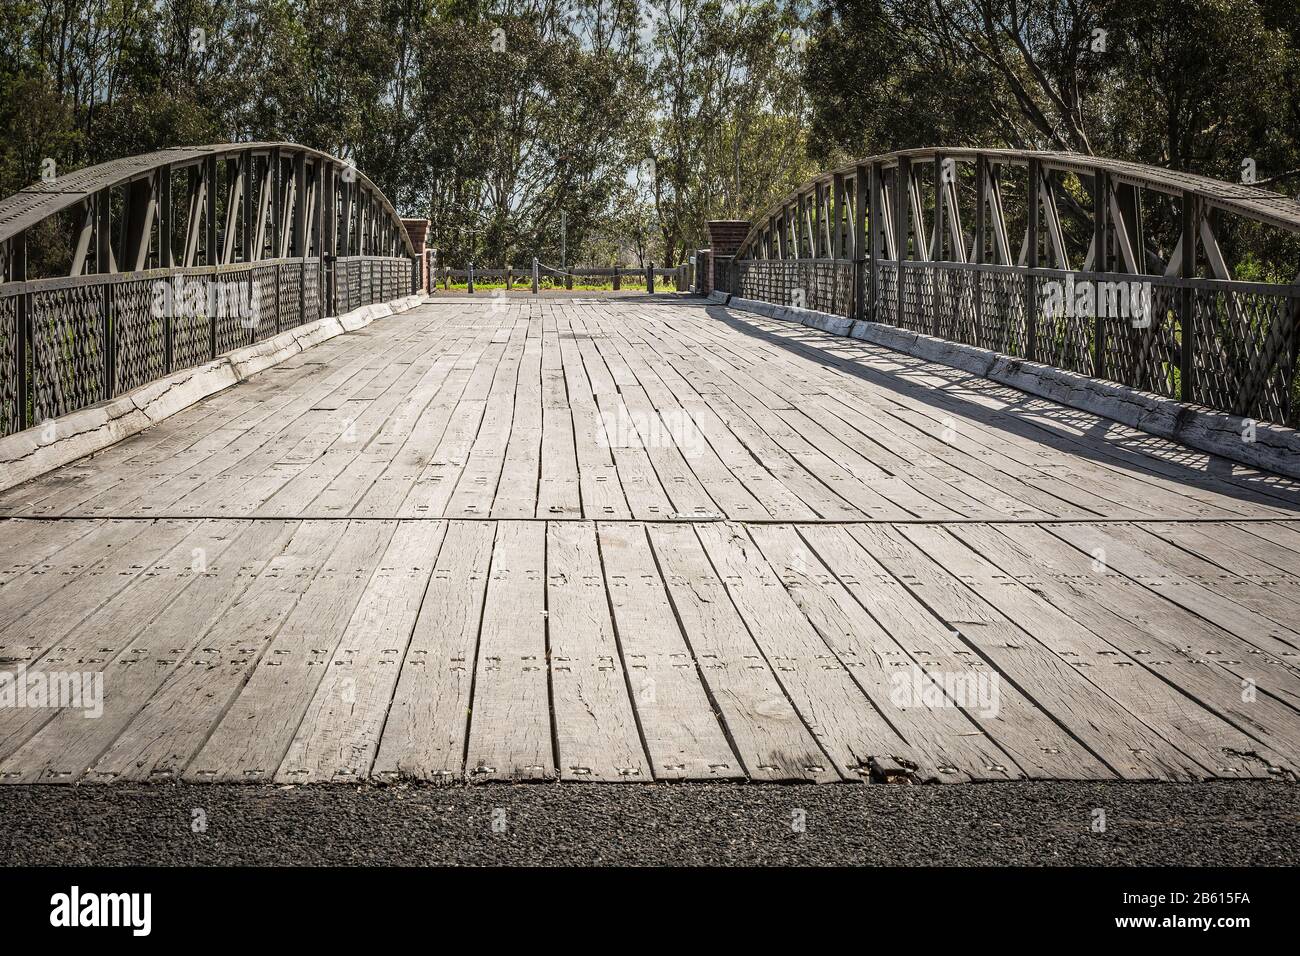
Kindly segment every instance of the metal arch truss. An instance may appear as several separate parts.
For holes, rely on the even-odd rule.
[[[34,185],[0,202],[0,244],[3,248],[3,281],[18,281],[16,247],[27,230],[56,214],[74,208],[82,224],[69,275],[136,272],[151,268],[210,266],[318,254],[323,245],[329,255],[415,256],[399,216],[383,193],[351,164],[319,151],[289,143],[251,143],[171,148],[105,163]],[[185,175],[185,226],[179,233],[174,231],[174,174]],[[127,191],[118,222],[112,222],[110,190],[121,187]],[[333,225],[325,211],[335,209]]]
[[[732,261],[716,270],[734,295],[900,326],[1253,418],[1300,425],[1300,276],[1289,284],[1234,281],[1218,240],[1227,217],[1300,235],[1300,202],[1256,187],[1101,157],[1041,151],[928,148],[885,153],[819,176],[792,192],[753,223]],[[1177,240],[1165,258],[1148,242],[1148,212],[1160,197],[1169,197],[1166,218],[1178,226]],[[1087,248],[1065,224],[1067,205],[1075,223],[1087,222]]]
[[[292,143],[264,142],[171,148],[97,165],[34,185],[0,201],[0,436],[100,402],[158,377],[319,318],[410,293],[417,275],[414,247],[395,209],[379,188],[348,161]],[[59,275],[36,275],[31,253],[52,234],[42,227],[56,217],[73,219]]]

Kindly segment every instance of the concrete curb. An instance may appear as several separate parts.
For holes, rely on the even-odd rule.
[[[256,344],[226,353],[211,362],[179,371],[113,399],[0,439],[0,492],[85,456],[92,454],[145,429],[203,399],[333,337],[363,328],[380,318],[409,310],[426,301],[422,295],[411,295],[385,303],[367,305],[340,316],[326,318],[291,329]]]
[[[1165,397],[969,345],[961,344],[879,323],[850,319],[825,313],[732,297],[729,307],[857,339],[932,362],[946,365],[1063,405],[1100,415],[1144,432],[1261,469],[1300,479],[1300,431],[1173,400]],[[1242,440],[1254,423],[1254,441]]]

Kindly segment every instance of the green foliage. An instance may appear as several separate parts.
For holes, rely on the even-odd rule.
[[[1252,160],[1260,186],[1294,194],[1300,179],[1300,5],[1290,0],[946,0],[823,0],[819,9],[817,39],[803,74],[812,102],[812,152],[821,166],[899,148],[941,145],[1066,150],[1130,160],[1239,182],[1244,161]],[[1294,276],[1298,264],[1294,239],[1276,233],[1258,239],[1270,274]],[[1179,225],[1166,209],[1147,212],[1148,253],[1167,257]],[[1245,253],[1244,235],[1219,234],[1229,261]],[[1081,193],[1064,215],[1079,220],[1085,198]]]
[[[1300,11],[1291,0],[960,0],[822,0],[816,44],[804,72],[813,104],[814,153],[818,159],[940,144],[1068,150],[1127,159],[1236,180],[1244,157],[1255,159],[1261,179],[1296,168],[1300,160]]]
[[[428,215],[443,263],[527,264],[533,257],[564,264],[676,264],[705,242],[708,219],[753,217],[818,170],[875,152],[936,144],[1031,147],[1093,152],[1236,180],[1244,158],[1254,160],[1262,184],[1294,193],[1300,181],[1300,6],[1292,0],[749,0],[240,0],[116,0],[95,5],[57,0],[8,0],[0,9],[0,196],[36,181],[46,158],[61,172],[170,145],[288,139],[353,159],[407,215]],[[1270,239],[1260,261],[1239,266],[1248,275],[1283,275],[1295,241]],[[1149,219],[1156,254],[1172,220],[1155,208]],[[1241,236],[1221,235],[1227,251]]]

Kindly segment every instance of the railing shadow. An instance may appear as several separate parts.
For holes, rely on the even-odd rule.
[[[995,410],[950,391],[909,381],[898,373],[875,368],[829,350],[827,346],[861,349],[864,354],[883,354],[929,377],[943,377],[952,388],[965,388],[963,384],[979,376],[869,343],[790,323],[791,334],[778,334],[761,327],[759,323],[783,321],[759,316],[740,318],[727,307],[712,305],[705,310],[709,316],[737,332],[791,352],[876,386],[1006,433],[1133,474],[1169,479],[1241,500],[1300,513],[1300,482],[1245,466],[1234,475],[1235,462],[1119,425],[1133,435],[1110,434],[1116,423],[1095,414],[1078,410],[991,381],[985,394],[1009,401],[1005,407]],[[1095,447],[1095,442],[1105,442],[1105,448]]]

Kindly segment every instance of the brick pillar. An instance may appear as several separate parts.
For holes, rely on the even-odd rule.
[[[695,283],[693,291],[701,295],[708,295],[712,286],[712,275],[710,265],[710,252],[708,248],[696,250],[695,277]]]
[[[420,271],[420,289],[426,292],[431,290],[428,258],[425,253],[430,227],[430,220],[422,218],[403,218],[402,222],[414,248]]]
[[[709,264],[705,280],[705,295],[719,288],[730,292],[727,275],[734,257],[750,228],[750,222],[742,220],[717,220],[707,222],[710,244]]]

